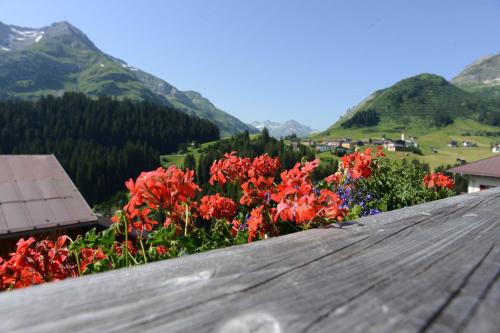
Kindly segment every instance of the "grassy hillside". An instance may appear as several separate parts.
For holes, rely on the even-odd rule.
[[[462,119],[481,120],[480,114],[500,114],[500,104],[477,95],[462,90],[447,82],[444,78],[430,74],[422,74],[400,81],[391,87],[376,92],[368,99],[364,101],[357,107],[320,135],[320,137],[335,137],[347,135],[352,137],[351,133],[361,133],[368,137],[376,135],[401,133],[403,131],[410,132],[420,135],[438,130],[447,123]],[[345,125],[356,116],[368,112],[375,112],[380,119],[378,123],[355,123],[346,131]]]
[[[407,157],[414,158],[428,162],[432,168],[445,164],[453,165],[457,160],[457,158],[463,159],[469,162],[492,156],[493,154],[490,147],[491,143],[500,143],[500,137],[472,135],[463,135],[468,133],[477,134],[482,131],[500,132],[500,128],[495,126],[488,126],[471,119],[457,119],[453,124],[430,132],[423,129],[405,132],[406,137],[413,136],[417,137],[417,141],[423,155],[403,152],[387,152],[388,156],[393,159],[399,159]],[[400,137],[401,132],[390,132],[383,128],[373,129],[341,129],[336,129],[328,135],[323,134],[315,137],[318,140],[322,139],[348,137],[353,139],[366,140],[370,138],[375,139],[384,136],[395,139]],[[463,141],[471,141],[477,144],[479,147],[467,148],[463,147],[453,148],[446,146],[452,139],[460,143]],[[328,159],[335,159],[336,157],[330,153],[323,153],[318,156]],[[433,153],[433,149],[437,149],[437,153]]]
[[[422,74],[401,81],[390,87],[375,92],[324,132],[313,137],[317,140],[342,138],[346,137],[359,140],[378,139],[384,137],[396,139],[400,137],[403,131],[407,137],[416,137],[423,155],[409,154],[401,152],[388,153],[390,158],[398,159],[408,156],[426,161],[433,167],[443,164],[455,164],[458,158],[472,161],[492,155],[490,145],[500,142],[500,136],[471,136],[467,134],[478,134],[487,131],[500,133],[500,102],[491,98],[486,98],[481,95],[463,90],[451,84],[441,77],[430,74]],[[452,139],[461,143],[465,140],[477,143],[478,147],[472,148],[453,148],[446,146]],[[332,158],[326,153],[324,157]]]

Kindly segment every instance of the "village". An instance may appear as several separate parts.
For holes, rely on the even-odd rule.
[[[329,140],[315,141],[309,138],[295,139],[290,140],[290,146],[294,149],[298,149],[299,145],[307,146],[314,149],[318,152],[331,152],[338,155],[342,155],[353,151],[357,147],[368,145],[381,146],[389,151],[393,152],[397,151],[416,152],[418,151],[418,145],[416,137],[405,138],[405,134],[403,132],[399,139],[384,138],[380,139],[356,140],[349,138],[344,138],[333,140]]]
[[[343,138],[332,140],[324,140],[316,141],[310,138],[294,138],[290,139],[289,144],[293,149],[298,149],[299,145],[309,147],[320,153],[327,152],[332,152],[333,154],[341,156],[353,151],[358,147],[367,146],[365,145],[381,146],[391,152],[413,152],[419,154],[421,154],[416,137],[411,136],[407,139],[404,133],[402,133],[400,138],[396,139],[386,138],[362,140],[354,140],[350,138]],[[452,140],[447,143],[447,147],[456,148],[460,147],[471,148],[476,148],[479,146],[474,142],[465,140],[460,142],[455,140]],[[500,153],[500,144],[496,143],[491,145],[491,153]],[[438,153],[438,148],[432,148],[432,153]]]

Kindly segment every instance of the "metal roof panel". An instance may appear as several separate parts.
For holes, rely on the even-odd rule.
[[[0,235],[15,232],[20,232],[57,226],[69,226],[81,223],[97,222],[97,217],[92,211],[60,164],[53,155],[0,155]]]
[[[31,221],[28,215],[23,202],[2,203],[1,207],[3,214],[7,223],[7,231],[13,231],[34,229],[36,227]]]

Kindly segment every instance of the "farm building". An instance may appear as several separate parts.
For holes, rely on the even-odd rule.
[[[478,145],[474,143],[469,141],[463,141],[463,143],[462,141],[463,147],[475,147]]]
[[[489,158],[466,164],[447,170],[450,172],[469,176],[468,193],[475,192],[491,188],[500,186],[500,156],[494,156]]]
[[[4,256],[13,250],[18,239],[33,236],[38,238],[53,237],[63,234],[68,234],[72,238],[89,230],[94,227],[105,227],[110,224],[106,219],[96,216],[57,160],[54,155],[0,155],[0,256]]]

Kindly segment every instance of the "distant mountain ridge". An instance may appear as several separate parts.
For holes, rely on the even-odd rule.
[[[257,121],[251,123],[251,125],[261,131],[265,128],[267,128],[270,135],[276,138],[285,137],[290,135],[295,134],[299,137],[307,137],[319,131],[314,130],[309,127],[298,122],[294,120],[289,120],[283,123],[268,121],[259,122]]]
[[[136,100],[147,100],[176,108],[181,111],[210,120],[218,126],[223,137],[245,131],[256,133],[256,129],[243,123],[235,117],[219,109],[199,93],[191,91],[181,91],[167,82],[128,64],[124,61],[104,53],[82,32],[68,22],[60,22],[41,28],[28,28],[0,23],[0,99],[17,98],[35,98],[47,94],[61,95],[66,91],[76,91],[83,92],[92,96],[107,95],[130,98]]]
[[[465,68],[461,73],[451,80],[451,83],[465,90],[481,94],[484,96],[500,99],[500,53],[496,54],[497,55],[483,57],[477,60]]]

